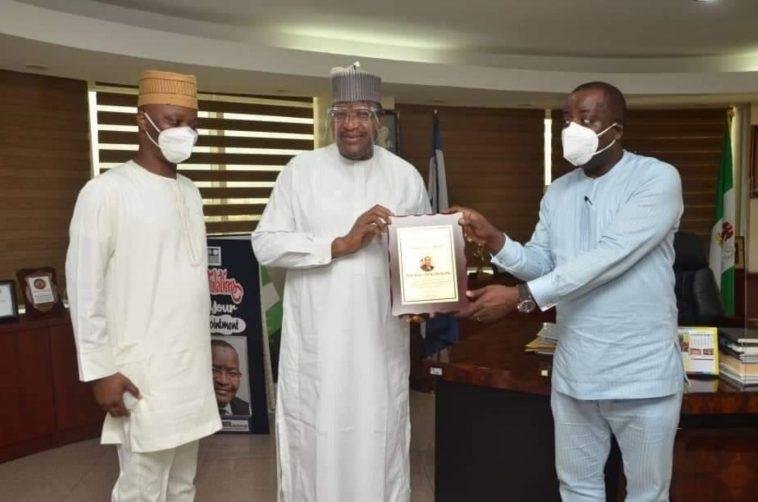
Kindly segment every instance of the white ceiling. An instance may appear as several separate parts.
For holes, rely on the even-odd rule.
[[[172,17],[231,26],[284,41],[299,38],[344,42],[346,50],[353,42],[383,43],[418,49],[492,54],[599,57],[667,57],[729,55],[758,52],[756,25],[758,21],[758,0],[719,0],[712,3],[689,0],[310,0],[26,0],[30,3],[76,13],[95,13],[111,20],[124,20],[124,14],[103,7],[114,6],[145,13],[156,13]],[[144,25],[149,25],[149,14],[141,19]]]
[[[387,91],[401,101],[427,103],[538,106],[556,103],[572,86],[590,79],[605,79],[646,104],[669,102],[716,103],[756,100],[758,91],[758,0],[718,0],[712,4],[685,0],[317,0],[0,0],[0,68],[28,71],[27,64],[44,64],[50,74],[95,80],[107,74],[112,81],[133,82],[135,72],[148,65],[192,71],[214,90],[231,92],[313,94],[328,92],[327,69],[358,59],[385,79]]]

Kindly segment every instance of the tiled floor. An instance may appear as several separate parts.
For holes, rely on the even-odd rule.
[[[98,440],[89,440],[0,464],[0,502],[45,501],[85,502],[107,501],[118,471],[115,448],[98,445]],[[239,501],[270,502],[276,501],[276,481],[274,436],[245,436],[217,435],[202,441],[199,456],[197,480],[197,502]],[[411,444],[412,502],[433,502],[434,458],[434,395],[411,392],[411,418],[413,434]]]

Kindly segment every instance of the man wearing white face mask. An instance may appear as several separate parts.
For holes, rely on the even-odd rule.
[[[120,473],[112,494],[112,501],[193,501],[198,440],[221,429],[212,382],[206,244],[201,195],[191,181],[178,173],[176,164],[188,159],[196,140],[197,102],[195,76],[146,70],[141,76],[137,118],[139,147],[134,159],[90,180],[79,194],[70,228],[70,242],[66,263],[67,288],[76,342],[80,380],[92,382],[96,401],[107,413],[101,438],[103,444],[117,444]]]
[[[640,156],[624,150],[621,144],[626,108],[624,97],[617,88],[599,81],[578,86],[570,95],[564,108],[563,154],[577,168],[554,182],[542,199],[538,223],[530,241],[523,246],[509,238],[477,212],[459,207],[449,210],[465,212],[461,222],[468,238],[489,247],[495,264],[526,282],[516,287],[491,286],[469,293],[472,303],[459,314],[485,323],[497,320],[515,308],[521,312],[557,307],[558,344],[554,360],[551,402],[555,425],[556,467],[563,501],[604,501],[604,466],[609,452],[611,433],[616,437],[622,453],[628,501],[668,501],[674,439],[678,423],[683,387],[684,373],[677,343],[677,317],[673,268],[673,241],[683,209],[680,176],[675,168],[654,158]]]

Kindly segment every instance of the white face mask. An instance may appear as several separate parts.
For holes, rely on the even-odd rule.
[[[157,146],[161,151],[166,160],[174,164],[178,164],[186,160],[190,157],[198,135],[196,131],[190,127],[186,126],[165,129],[161,131],[155,124],[146,112],[145,115],[150,123],[159,133],[157,144],[150,134],[147,135],[151,142]]]
[[[615,139],[609,144],[598,152],[599,137],[618,124],[616,122],[604,130],[597,134],[591,129],[572,121],[562,132],[563,157],[574,166],[581,166],[590,161],[593,157],[609,148],[615,143]]]

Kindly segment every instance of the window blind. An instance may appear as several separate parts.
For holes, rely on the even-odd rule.
[[[178,166],[179,172],[193,181],[199,189],[203,198],[207,232],[211,234],[222,234],[248,232],[254,229],[266,205],[278,173],[295,154],[313,149],[313,98],[257,96],[199,93],[198,140],[191,158]],[[95,175],[131,159],[138,146],[137,127],[135,121],[137,94],[137,88],[97,83],[90,86],[90,112],[93,143],[92,152]]]

